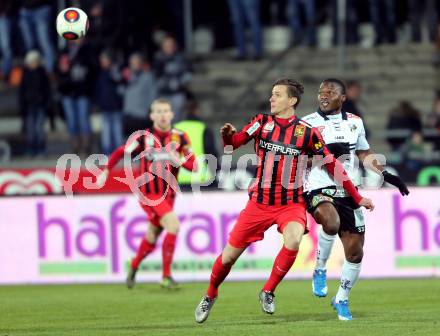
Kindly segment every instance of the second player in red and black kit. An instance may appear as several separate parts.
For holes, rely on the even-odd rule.
[[[172,127],[171,123],[173,116],[170,102],[163,99],[157,99],[152,104],[150,116],[153,122],[153,127],[143,131],[137,136],[130,137],[129,141],[111,154],[107,167],[98,179],[102,185],[112,168],[121,160],[125,153],[130,154],[137,154],[141,162],[141,173],[148,178],[141,186],[140,205],[147,214],[150,222],[145,237],[141,242],[136,255],[132,260],[127,277],[127,286],[131,289],[135,284],[135,276],[141,261],[154,250],[157,240],[162,231],[166,232],[162,247],[163,272],[161,286],[172,289],[178,285],[171,276],[171,268],[179,226],[179,220],[173,209],[177,186],[177,176],[180,166],[192,172],[198,170],[195,158],[191,150],[189,138],[185,133]],[[131,188],[139,188],[137,186],[131,186]]]
[[[327,157],[325,167],[332,176],[339,177],[339,182],[358,204],[370,209],[374,207],[371,200],[361,197],[340,164],[330,153],[326,147],[318,130],[313,128],[295,116],[295,111],[303,91],[303,86],[296,81],[289,79],[281,79],[274,84],[272,88],[270,115],[258,114],[239,132],[230,124],[225,124],[221,130],[224,145],[236,148],[254,139],[254,148],[258,158],[258,163],[254,181],[249,188],[249,200],[245,208],[240,214],[230,234],[228,242],[213,266],[209,287],[195,311],[196,322],[202,323],[206,320],[218,294],[218,287],[223,282],[236,260],[250,244],[264,238],[264,233],[272,224],[277,224],[279,232],[283,234],[284,244],[275,260],[271,274],[259,295],[260,302],[264,312],[271,314],[275,312],[274,293],[276,287],[290,269],[296,258],[301,240],[306,228],[306,209],[302,194],[302,173],[305,169],[306,159],[301,165],[301,156],[320,155]]]

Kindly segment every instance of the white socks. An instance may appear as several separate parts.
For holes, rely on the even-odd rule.
[[[359,277],[360,272],[361,268],[361,263],[351,263],[345,260],[342,268],[342,272],[341,281],[336,297],[336,302],[342,301],[344,300],[348,300],[349,294],[351,289],[354,285]]]
[[[321,229],[318,234],[318,241],[317,254],[316,269],[320,269],[325,270],[326,268],[326,264],[331,252],[336,236],[337,235],[329,235],[324,232],[322,228]]]

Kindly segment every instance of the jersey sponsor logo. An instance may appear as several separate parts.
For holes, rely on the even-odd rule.
[[[264,140],[260,139],[259,143],[259,147],[265,150],[275,152],[275,154],[279,154],[290,155],[298,156],[300,153],[300,151],[292,146],[280,143],[276,143],[268,142]]]
[[[321,203],[325,202],[329,202],[333,203],[333,199],[331,197],[323,195],[314,195],[312,199],[312,207],[315,207]]]
[[[165,151],[160,151],[162,152],[146,152],[145,151],[144,156],[147,161],[152,161],[156,162],[161,161],[171,161],[171,158],[169,153]]]
[[[319,150],[323,148],[323,145],[321,141],[318,141],[318,142],[314,144],[315,149],[319,151]]]
[[[295,127],[294,136],[296,137],[300,137],[304,135],[305,130],[305,126],[303,125],[298,125]]]
[[[273,130],[275,125],[274,126],[274,121],[272,121],[267,123],[266,123],[263,128],[263,132],[269,132]]]
[[[259,122],[257,121],[245,132],[250,136],[257,131],[260,126],[261,126]]]
[[[343,136],[335,136],[335,140],[343,140],[346,138]]]

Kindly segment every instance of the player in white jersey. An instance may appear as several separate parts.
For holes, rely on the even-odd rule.
[[[340,320],[351,320],[352,316],[349,309],[348,299],[349,293],[359,276],[363,252],[365,226],[362,211],[345,192],[342,188],[336,185],[333,179],[322,168],[313,166],[306,175],[305,187],[308,210],[314,218],[322,227],[318,235],[318,241],[317,260],[312,282],[314,294],[319,297],[327,296],[326,265],[337,233],[339,235],[343,245],[345,254],[345,259],[342,269],[341,282],[337,294],[332,300],[332,306],[336,310]],[[390,174],[374,159],[369,166],[365,160],[368,155],[373,154],[366,139],[364,126],[361,117],[342,111],[342,104],[346,98],[344,82],[332,78],[323,81],[320,86],[318,95],[319,107],[318,111],[304,117],[303,120],[315,127],[320,131],[329,150],[338,158],[345,159],[343,165],[349,176],[356,185],[357,170],[354,163],[358,159],[368,167],[383,175],[385,181],[399,188],[402,195],[407,195],[409,192],[404,182],[397,176]]]

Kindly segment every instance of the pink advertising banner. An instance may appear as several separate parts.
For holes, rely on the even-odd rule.
[[[134,254],[147,226],[147,219],[134,196],[129,194],[122,195],[78,196],[71,198],[63,196],[49,196],[20,198],[8,197],[0,198],[0,284],[106,282],[124,282],[128,261]],[[385,189],[378,191],[364,191],[365,195],[371,197],[377,206],[374,212],[365,212],[366,224],[366,241],[362,272],[363,277],[389,277],[440,276],[440,188],[413,188],[409,197],[402,198],[394,189]],[[174,276],[181,281],[206,281],[209,277],[212,262],[220,252],[239,213],[248,200],[245,192],[213,192],[200,195],[188,193],[179,196],[176,203],[176,210],[181,222],[174,264]],[[273,226],[265,235],[265,239],[252,245],[238,261],[230,275],[229,279],[266,279],[269,273],[274,259],[282,243],[281,236]],[[287,276],[291,278],[310,278],[313,268],[319,227],[309,218],[310,233],[303,238],[299,258]],[[160,241],[156,249],[143,263],[138,277],[142,281],[159,281],[161,274],[161,250]],[[338,277],[344,256],[339,240],[329,261],[328,270],[330,277]]]

